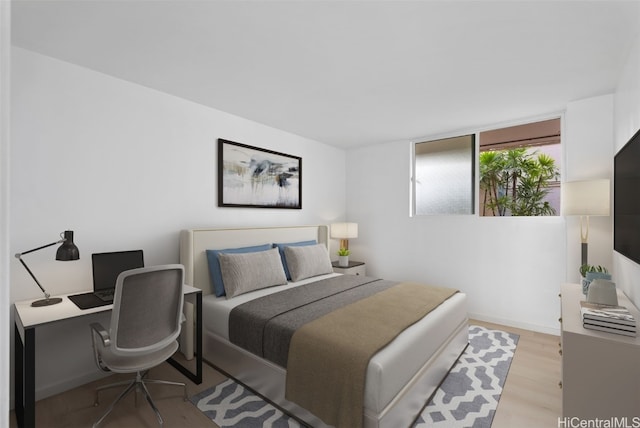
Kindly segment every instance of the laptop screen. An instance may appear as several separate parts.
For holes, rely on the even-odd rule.
[[[116,284],[116,280],[119,274],[124,271],[136,268],[144,267],[143,250],[133,250],[131,251],[110,252],[102,253],[96,253],[92,254],[93,277],[94,287],[94,291],[114,288]]]

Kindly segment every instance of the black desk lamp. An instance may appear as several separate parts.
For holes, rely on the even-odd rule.
[[[48,306],[62,302],[62,298],[50,298],[50,294],[46,291],[35,276],[30,269],[22,259],[21,256],[49,247],[61,243],[63,244],[58,249],[56,253],[56,260],[62,261],[79,260],[79,251],[73,240],[73,231],[66,231],[60,234],[61,240],[21,253],[17,253],[15,256],[20,261],[27,271],[37,284],[44,294],[45,298],[40,300],[35,301],[30,305],[35,307]]]

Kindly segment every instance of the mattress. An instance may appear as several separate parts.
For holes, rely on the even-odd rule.
[[[376,413],[381,412],[426,363],[461,324],[467,324],[467,313],[466,294],[456,293],[424,318],[397,336],[389,345],[373,356],[368,365],[365,387],[365,408]],[[253,299],[294,287],[341,274],[328,274],[285,285],[259,290],[229,299],[208,295],[203,298],[203,327],[206,334],[212,334],[227,341],[229,340],[229,314],[234,307]]]

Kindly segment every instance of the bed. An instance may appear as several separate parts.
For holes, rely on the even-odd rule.
[[[185,283],[203,290],[203,359],[268,399],[308,425],[315,427],[327,426],[318,416],[286,398],[287,370],[280,365],[263,358],[231,342],[229,335],[229,317],[236,307],[257,298],[315,283],[338,281],[340,274],[329,273],[277,286],[256,290],[229,298],[216,296],[212,287],[207,250],[222,250],[276,243],[288,243],[312,241],[328,250],[329,246],[328,225],[314,226],[242,228],[234,229],[191,229],[182,231],[180,239],[180,259],[185,268]],[[404,330],[386,346],[374,354],[366,367],[362,413],[362,426],[367,427],[389,427],[410,426],[437,387],[466,347],[468,342],[468,324],[466,294],[457,291],[425,316]]]

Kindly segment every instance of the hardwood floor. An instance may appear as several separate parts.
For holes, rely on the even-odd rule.
[[[559,337],[505,326],[472,320],[471,323],[489,328],[515,333],[520,336],[514,357],[503,390],[493,422],[492,428],[510,428],[514,427],[525,428],[556,428],[562,411],[561,400],[561,390],[558,385],[561,378],[560,368]]]
[[[560,357],[558,351],[559,337],[474,320],[472,323],[490,328],[512,332],[521,335],[494,419],[492,428],[547,428],[558,427],[558,418],[561,413],[561,392],[557,385],[560,379]],[[115,375],[39,401],[36,405],[36,427],[65,428],[88,427],[101,416],[122,389],[116,388],[101,392],[99,407],[93,407],[94,390],[98,386],[129,378],[123,375]],[[151,385],[150,392],[164,419],[166,427],[217,427],[189,402],[183,401],[181,388]],[[155,414],[140,395],[137,408],[133,397],[129,396],[117,406],[100,427],[158,427]],[[203,368],[203,384],[195,385],[187,380],[177,371],[166,363],[150,371],[149,378],[187,382],[189,397],[222,381],[225,377],[214,369],[205,364]],[[10,428],[17,427],[13,410],[10,416]]]
[[[89,427],[102,416],[109,406],[125,388],[121,387],[100,391],[100,406],[94,408],[95,387],[133,378],[131,375],[115,374],[105,378],[36,402],[36,427],[55,428],[74,428]],[[194,428],[199,427],[217,427],[207,417],[188,401],[183,401],[183,388],[174,386],[150,385],[149,391],[164,420],[164,427]],[[138,393],[136,409],[133,391],[115,407],[113,411],[101,424],[100,428],[157,428],[159,425],[153,411],[142,395]],[[223,381],[225,377],[207,364],[203,364],[203,382],[199,385],[194,384],[167,363],[163,364],[149,371],[148,378],[166,380],[186,383],[189,397]],[[11,428],[17,427],[14,410],[12,411],[10,421]]]

